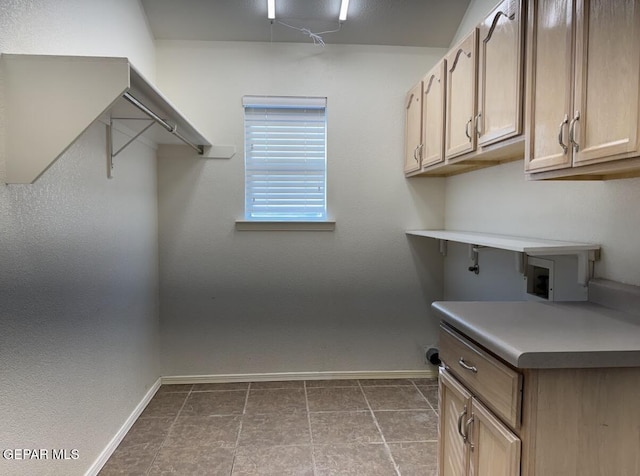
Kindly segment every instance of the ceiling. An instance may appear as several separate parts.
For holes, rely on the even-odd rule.
[[[276,0],[276,21],[272,24],[267,18],[267,0],[141,0],[155,39],[222,41],[299,42],[312,42],[311,38],[300,31],[284,26],[280,21],[297,28],[306,28],[315,33],[339,29],[341,31],[320,34],[326,44],[361,44],[407,46],[448,47],[454,36],[468,6],[470,0],[350,0],[347,21],[340,27],[337,19],[340,7],[340,0]]]

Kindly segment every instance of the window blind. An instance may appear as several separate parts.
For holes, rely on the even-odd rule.
[[[245,132],[245,219],[255,221],[326,220],[326,98],[245,96],[243,100]]]

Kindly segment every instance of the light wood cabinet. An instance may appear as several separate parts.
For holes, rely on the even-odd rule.
[[[512,432],[495,416],[481,404],[473,398],[471,410],[471,429],[470,442],[471,446],[470,476],[516,476],[520,475],[521,440]]]
[[[523,55],[524,45],[522,0],[502,0],[480,25],[448,52],[444,59],[444,64],[436,67],[424,78],[423,113],[423,146],[422,165],[420,169],[413,168],[406,175],[447,176],[522,158],[524,154],[523,121]],[[442,105],[438,100],[440,92],[434,85],[443,89],[444,123],[443,131],[436,115]],[[444,137],[443,157],[438,154],[441,137]],[[443,80],[436,84],[434,79],[439,74],[444,74]],[[445,73],[438,72],[441,67]]]
[[[405,102],[405,148],[404,169],[405,173],[410,173],[421,169],[422,137],[422,96],[423,84],[420,80],[407,94]]]
[[[446,79],[447,84],[446,93],[446,102],[445,155],[447,159],[455,157],[476,150],[477,139],[475,130],[477,79],[477,28],[446,55],[447,68]]]
[[[440,376],[441,405],[440,426],[440,476],[518,476],[520,472],[520,439],[502,423],[486,408],[461,384],[454,379],[446,370],[442,370]]]
[[[519,0],[503,0],[478,27],[479,38],[478,43],[478,99],[476,129],[479,145],[483,146],[522,134],[523,84],[523,25]]]
[[[440,333],[440,355],[442,360],[449,363],[455,370],[459,380],[476,395],[483,395],[485,404],[495,413],[513,428],[519,428],[521,417],[521,401],[522,379],[520,374],[493,357],[479,347],[461,338],[453,331],[443,328]]]
[[[529,173],[558,171],[531,176],[535,178],[558,178],[574,176],[597,178],[640,171],[640,144],[638,129],[640,125],[640,55],[629,53],[640,50],[640,0],[613,0],[609,2],[582,0],[531,0],[529,6],[527,37],[528,70],[531,78],[527,88],[527,123],[525,169]]]
[[[467,389],[450,376],[448,372],[441,370],[439,381],[439,407],[440,411],[439,428],[439,476],[467,476],[469,464],[469,452],[467,446],[467,439],[464,432],[464,427],[470,414],[471,394]]]
[[[422,115],[423,119],[422,134],[423,153],[422,162],[422,168],[426,167],[444,162],[444,141],[445,107],[446,77],[446,60],[442,59],[423,79],[424,90],[422,98]]]
[[[443,323],[441,327],[440,353],[443,363],[440,371],[439,476],[446,476],[637,476],[640,472],[640,368],[549,368],[513,369],[490,352]],[[496,392],[502,386],[494,373],[486,371],[488,362],[493,366],[497,363],[505,368],[505,373],[514,372],[521,376],[517,401],[512,401],[507,387]],[[522,408],[515,423],[509,421],[510,411],[496,411],[505,401]],[[480,349],[479,353],[469,353],[460,343],[470,349]]]

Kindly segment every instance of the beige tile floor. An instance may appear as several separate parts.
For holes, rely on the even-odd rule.
[[[438,401],[436,380],[396,380],[338,380],[179,385],[162,386],[101,471],[99,475],[204,475],[247,476],[251,475],[296,476],[436,476]]]

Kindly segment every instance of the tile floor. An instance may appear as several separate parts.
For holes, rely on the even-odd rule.
[[[241,476],[257,475],[290,476],[436,476],[438,403],[437,380],[395,380],[331,380],[179,385],[162,386],[101,471],[99,476],[122,475],[210,475]]]

